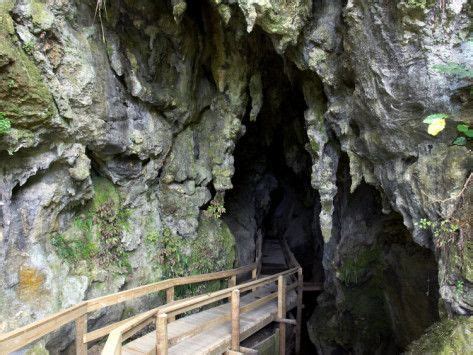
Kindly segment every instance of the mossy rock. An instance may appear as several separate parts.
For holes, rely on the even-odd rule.
[[[54,107],[52,97],[47,87],[44,82],[39,70],[23,49],[18,46],[15,42],[13,23],[5,5],[0,8],[0,109],[11,122],[13,128],[33,130],[41,126],[47,126],[54,113]],[[29,43],[27,47],[32,49],[35,43]]]
[[[354,257],[346,259],[343,262],[337,273],[337,277],[346,284],[356,284],[363,281],[365,275],[368,274],[372,267],[377,268],[381,265],[380,261],[380,257],[381,253],[379,249],[375,248],[373,249],[364,249],[358,253],[356,253]]]
[[[92,179],[95,193],[93,198],[83,210],[79,212],[69,228],[63,233],[52,236],[51,242],[60,258],[72,264],[84,264],[79,262],[86,261],[86,270],[78,270],[80,274],[86,273],[97,264],[118,267],[117,271],[121,273],[129,269],[128,255],[121,242],[122,233],[129,228],[129,210],[125,208],[115,185],[104,177],[95,177]],[[89,262],[92,260],[98,262]]]
[[[452,319],[448,319],[438,322],[431,326],[423,336],[417,340],[411,343],[406,354],[440,354],[444,355],[459,354],[473,354],[473,317],[459,317]]]

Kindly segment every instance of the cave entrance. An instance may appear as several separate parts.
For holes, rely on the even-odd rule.
[[[308,142],[304,121],[304,112],[307,108],[299,83],[293,85],[288,78],[281,57],[275,54],[269,54],[260,63],[263,98],[263,104],[256,120],[251,121],[248,114],[244,123],[246,131],[237,144],[234,154],[235,173],[232,179],[233,189],[227,192],[225,198],[226,213],[224,218],[235,236],[238,262],[240,266],[252,263],[259,250],[263,252],[263,266],[261,274],[272,274],[281,271],[281,263],[277,260],[283,257],[280,252],[277,256],[277,248],[272,248],[281,238],[285,238],[304,271],[304,281],[310,283],[321,283],[323,276],[321,261],[323,244],[318,217],[320,209],[320,200],[317,192],[311,186],[311,173],[312,159],[306,148]],[[312,346],[308,338],[303,336],[308,347]],[[303,312],[310,315],[311,308]],[[311,299],[315,301],[316,295],[312,295]]]

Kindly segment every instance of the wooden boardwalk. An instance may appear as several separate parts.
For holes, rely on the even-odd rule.
[[[253,264],[236,269],[201,275],[166,280],[86,301],[39,321],[11,332],[0,335],[0,354],[6,354],[23,348],[71,322],[75,323],[75,340],[76,354],[81,355],[87,354],[89,346],[101,339],[107,338],[102,351],[102,355],[131,354],[179,354],[230,354],[257,353],[240,346],[240,342],[249,337],[273,322],[277,322],[279,329],[279,354],[284,355],[286,351],[286,328],[288,324],[295,326],[296,346],[296,355],[300,350],[300,340],[303,282],[301,268],[284,241],[269,240],[258,253],[257,261]],[[167,303],[124,320],[90,331],[87,324],[88,314],[104,308],[151,294],[164,291]],[[211,293],[194,296],[179,300],[174,300],[175,287],[216,280],[228,280],[227,288]],[[296,307],[296,319],[287,319],[287,312]],[[262,268],[264,275],[257,275]]]
[[[178,319],[168,325],[168,333],[169,343],[168,354],[182,355],[187,354],[222,354],[231,346],[231,322],[230,318],[231,308],[231,303],[225,303],[213,308]],[[277,319],[277,301],[276,299],[240,316],[240,340],[243,340]],[[131,355],[144,354],[156,354],[156,332],[151,332],[146,335],[130,342],[122,347],[122,353]],[[265,297],[275,291],[274,287],[263,287],[240,298],[240,307],[242,308]],[[296,305],[296,291],[291,291],[288,295],[286,302],[287,310],[293,309]],[[212,322],[223,316],[228,316],[228,320],[218,326],[212,326]],[[197,331],[206,333],[194,334]]]

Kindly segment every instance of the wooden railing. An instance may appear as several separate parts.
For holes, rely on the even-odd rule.
[[[285,237],[283,236],[280,241],[282,246],[283,252],[285,256],[287,264],[292,268],[297,268],[298,272],[297,278],[298,286],[297,298],[296,321],[296,336],[295,353],[299,355],[301,348],[302,312],[303,300],[303,270],[290,248]],[[284,328],[281,332],[281,327],[285,328],[285,324],[280,323],[280,334],[286,334]],[[280,335],[280,340],[282,337]]]
[[[160,307],[155,309],[87,333],[87,318],[89,313],[114,305],[140,297],[161,291],[166,291],[166,303],[174,304],[174,287],[217,280],[228,279],[228,287],[234,287],[238,276],[252,272],[252,278],[256,280],[258,262],[240,268],[205,274],[170,279],[138,287],[117,293],[85,301],[48,317],[7,333],[0,334],[0,354],[7,354],[24,347],[67,324],[75,322],[75,334],[76,354],[81,355],[87,354],[87,344],[110,334],[116,329],[124,329],[129,322],[145,319],[147,314],[154,315]],[[198,295],[190,299],[198,298]],[[127,338],[127,332],[123,336]]]
[[[301,268],[292,268],[286,271],[222,290],[173,302],[142,314],[130,320],[111,331],[101,355],[120,354],[123,342],[151,323],[156,323],[156,351],[158,355],[167,355],[169,347],[187,338],[203,332],[210,328],[231,320],[232,331],[231,336],[231,350],[234,354],[240,352],[240,315],[251,311],[275,299],[278,301],[278,308],[276,321],[280,323],[280,355],[285,354],[285,324],[296,324],[295,320],[286,319],[286,293],[298,288],[298,293],[302,294]],[[231,313],[217,317],[208,322],[204,326],[200,325],[196,329],[191,329],[173,338],[169,338],[167,328],[177,315],[226,299],[231,299]],[[244,306],[240,306],[240,294],[249,291],[271,284],[277,282],[277,292],[270,293]],[[297,281],[288,285],[287,282],[292,275],[297,275]]]

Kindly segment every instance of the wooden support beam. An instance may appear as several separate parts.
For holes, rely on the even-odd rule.
[[[84,341],[84,337],[87,332],[87,314],[84,314],[75,320],[75,333],[76,331],[75,337],[76,355],[86,355],[87,353],[87,345]]]
[[[293,319],[281,318],[283,319],[278,318],[277,320],[276,318],[276,322],[288,324],[293,325],[297,325],[297,321]]]
[[[156,321],[156,337],[157,341],[156,346],[156,355],[168,355],[168,340],[167,327],[168,319],[167,314],[163,313],[159,313],[161,314],[157,314]]]
[[[319,291],[323,291],[323,284],[319,283],[304,283],[303,286],[303,291],[308,292]]]
[[[231,298],[231,327],[232,325],[231,334],[231,350],[236,351],[240,351],[240,290],[233,290]]]
[[[171,288],[166,289],[166,303],[170,303],[170,302],[174,301],[175,291],[174,287],[169,287]],[[170,316],[168,319],[169,322],[171,322],[175,320],[175,316]]]
[[[284,275],[280,275],[278,278],[278,304],[277,315],[278,319],[286,319],[286,279]],[[279,322],[279,355],[285,355],[286,351],[286,324],[283,322]]]
[[[302,316],[303,294],[303,269],[299,267],[298,272],[297,280],[298,284],[297,293],[297,297],[296,322],[297,320],[296,329],[296,337],[295,354],[298,355],[300,354],[301,346],[301,336]]]
[[[258,351],[256,350],[240,346],[240,351],[235,351],[230,349],[225,352],[224,354],[227,355],[257,355],[258,353]]]

